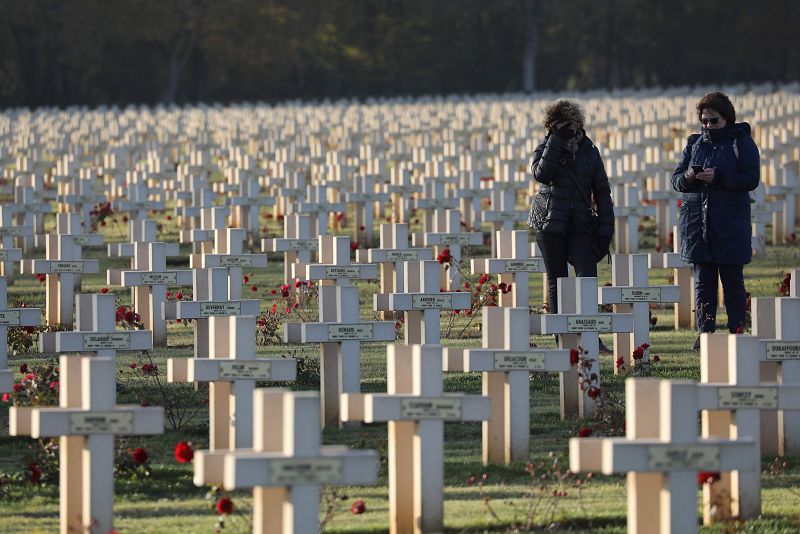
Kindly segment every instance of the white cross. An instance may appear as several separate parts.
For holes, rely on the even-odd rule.
[[[291,392],[279,389],[261,389],[254,392],[253,448],[231,451],[197,451],[194,456],[194,485],[220,484],[228,490],[253,488],[253,533],[258,534],[310,534],[319,532],[320,485],[364,485],[377,483],[378,458],[374,450],[350,450],[337,446],[321,446],[320,417],[320,401],[316,392]]]

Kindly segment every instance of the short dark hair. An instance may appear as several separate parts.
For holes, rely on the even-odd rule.
[[[560,99],[545,106],[543,125],[546,130],[551,130],[558,123],[565,121],[570,121],[575,123],[581,129],[584,127],[585,117],[580,105],[573,101],[565,99]]]
[[[698,103],[696,108],[699,120],[704,109],[710,109],[716,111],[727,123],[732,124],[736,122],[736,114],[735,109],[728,96],[721,92],[711,92],[704,95]]]

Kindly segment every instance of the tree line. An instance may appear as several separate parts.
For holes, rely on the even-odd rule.
[[[2,107],[257,101],[275,102],[287,100],[433,94],[577,90],[747,82],[800,80],[800,50],[794,30],[800,22],[800,2],[789,0],[469,0],[75,0],[0,0],[0,103]]]

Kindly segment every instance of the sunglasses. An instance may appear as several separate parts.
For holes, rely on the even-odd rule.
[[[716,125],[719,121],[720,117],[715,117],[711,118],[701,118],[700,121],[703,125],[707,125],[711,124],[712,125]]]

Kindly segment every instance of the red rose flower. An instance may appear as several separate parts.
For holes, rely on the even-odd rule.
[[[224,515],[231,514],[234,510],[234,505],[231,499],[227,497],[223,497],[217,501],[216,505],[216,509],[219,514],[226,514]]]
[[[249,276],[247,275],[243,275],[243,282],[244,284],[248,284],[249,282]]]
[[[21,385],[23,384],[15,383],[13,386],[13,391],[15,392],[19,392],[23,390],[25,388]]]
[[[42,472],[38,464],[34,462],[35,463],[30,463],[27,467],[27,469],[30,473],[31,482],[35,484],[41,482]]]
[[[175,294],[175,298],[180,301],[181,300],[183,300],[183,296],[182,292],[179,292]]]
[[[366,510],[365,502],[361,499],[356,499],[351,506],[351,512],[356,515],[362,515]]]
[[[29,370],[28,366],[26,363],[22,363],[19,369],[19,373],[22,374],[27,374]]]
[[[591,399],[596,399],[600,396],[601,390],[598,388],[594,387],[590,387],[587,392],[587,396]]]
[[[256,285],[252,285],[250,288],[252,292],[256,292],[258,289]]]
[[[104,287],[103,288],[102,287],[100,291],[101,293],[102,294],[107,294],[108,292],[108,288]]]
[[[641,347],[637,347],[636,350],[635,348],[632,355],[634,360],[638,360],[643,359],[644,353],[643,349]]]
[[[699,485],[710,484],[720,479],[720,472],[712,472],[704,471],[698,473],[697,477],[697,481]]]
[[[184,441],[180,441],[175,447],[174,454],[175,458],[178,463],[187,463],[192,461],[193,457],[193,451],[190,444]]]
[[[146,462],[148,458],[148,454],[146,450],[142,447],[138,447],[134,449],[130,452],[131,458],[136,465],[141,465]]]
[[[584,427],[579,430],[578,435],[580,438],[584,438],[588,437],[592,435],[593,431],[590,427]]]
[[[571,366],[574,366],[578,363],[579,359],[579,352],[577,349],[573,348],[574,349],[570,349],[570,360]]]

